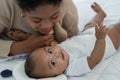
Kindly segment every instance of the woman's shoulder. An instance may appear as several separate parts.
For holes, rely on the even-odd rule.
[[[11,12],[15,9],[16,9],[17,6],[17,2],[16,1],[18,0],[0,0],[0,12],[1,10],[0,15],[2,14],[2,16],[9,14],[11,13],[9,12]]]

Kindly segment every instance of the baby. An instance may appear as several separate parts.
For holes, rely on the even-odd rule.
[[[41,48],[39,48],[34,51],[29,55],[28,56],[25,63],[25,71],[28,76],[34,78],[40,78],[53,77],[61,74],[64,73],[68,76],[79,76],[86,73],[90,71],[103,59],[104,59],[106,54],[110,55],[114,53],[118,47],[120,42],[120,22],[111,26],[115,26],[107,29],[102,23],[106,15],[99,5],[98,4],[94,2],[91,7],[97,13],[96,15],[90,23],[85,26],[85,28],[81,34],[74,37],[65,41],[60,44],[53,46],[49,46]],[[74,41],[75,39],[76,41],[76,42]],[[71,43],[72,42],[74,43]],[[81,44],[78,44],[79,43]]]

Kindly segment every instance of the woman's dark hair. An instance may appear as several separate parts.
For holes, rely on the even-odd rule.
[[[19,7],[24,10],[28,11],[33,10],[37,7],[41,5],[47,4],[51,4],[57,6],[55,5],[60,5],[60,4],[62,0],[17,0]]]

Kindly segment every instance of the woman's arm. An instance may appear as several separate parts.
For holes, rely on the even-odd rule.
[[[77,14],[75,15],[68,13],[66,13],[65,17],[64,15],[63,24],[62,25],[65,30],[67,31],[68,37],[71,37],[77,34],[79,30],[78,27],[78,19],[76,18],[77,16]]]
[[[67,38],[67,32],[63,27],[62,29],[62,25],[61,27],[59,23],[56,23],[54,27],[54,31],[55,39],[58,40],[56,41],[60,43],[61,42],[66,40]]]
[[[10,54],[8,55],[14,55],[24,53],[30,53],[37,48],[42,47],[49,45],[50,42],[54,40],[53,35],[51,34],[46,35],[46,36],[38,34],[40,33],[38,32],[37,32],[33,34],[27,39],[22,41],[14,42],[11,46],[10,50]]]
[[[79,29],[78,28],[78,14],[77,9],[73,1],[74,0],[63,0],[63,4],[64,12],[63,10],[64,14],[62,21],[62,27],[67,31],[68,37],[71,37],[77,34]]]

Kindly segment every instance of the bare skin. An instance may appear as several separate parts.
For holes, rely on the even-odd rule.
[[[117,23],[109,26],[108,27],[107,34],[108,34],[112,41],[116,49],[119,47],[120,43],[120,35],[119,37],[120,33],[120,22]],[[106,16],[105,12],[104,12],[98,4],[95,3],[91,6],[92,8],[97,14],[90,23],[89,23],[85,26],[85,30],[86,29],[93,27],[93,25],[100,24],[102,21],[103,23],[103,21]],[[94,5],[97,5],[95,8]],[[99,16],[100,15],[102,16]]]
[[[103,23],[103,21],[106,16],[106,14],[98,4],[94,2],[91,6],[92,9],[97,13],[91,21],[87,24],[86,25],[84,30],[85,30],[92,27],[97,24],[101,24],[102,21]]]
[[[105,12],[104,12],[100,6],[95,2],[91,5],[91,8],[97,13],[91,21],[86,25],[84,30],[88,29],[95,26],[96,33],[95,34],[97,40],[96,40],[94,48],[90,56],[87,57],[88,63],[90,68],[93,69],[96,65],[97,64],[101,61],[104,55],[105,51],[105,42],[106,44],[105,39],[107,30],[106,26],[102,24],[103,21],[106,16]]]
[[[104,29],[106,27],[102,24],[101,24],[106,16],[106,14],[105,13],[97,3],[95,3],[91,6],[92,8],[97,14],[90,23],[89,23],[85,26],[85,30],[95,26],[97,25],[95,24],[99,24],[97,26],[100,25],[99,27],[104,27],[101,29],[103,29],[103,33],[109,34],[108,35],[111,39],[115,48],[118,49],[118,48],[120,44],[120,22],[109,26],[108,27],[107,29]],[[103,39],[99,40],[102,42],[97,43],[98,41],[97,39],[96,44],[95,46],[99,46],[100,47],[94,47],[94,49],[90,57],[88,57],[88,62],[91,69],[94,68],[95,65],[100,61],[101,61],[102,58],[104,54],[100,54],[96,55],[95,53],[99,53],[97,52],[102,53],[104,53],[105,46],[104,43],[105,45],[105,40]]]
[[[118,48],[120,44],[120,22],[117,23],[109,26],[109,30],[107,30],[107,33],[111,39],[116,49],[118,49]]]
[[[22,53],[30,53],[34,50],[39,47],[43,47],[48,45],[50,42],[54,40],[53,34],[49,34],[44,36],[45,35],[40,35],[40,33],[38,32],[36,32],[32,34],[29,38],[22,41],[16,42],[15,42],[12,44],[11,49],[9,55],[10,56],[16,55]],[[40,44],[41,43],[43,44]]]
[[[15,41],[21,41],[26,39],[31,35],[29,34],[28,34],[25,32],[19,29],[14,29],[16,28],[12,29],[5,34],[11,39]]]

